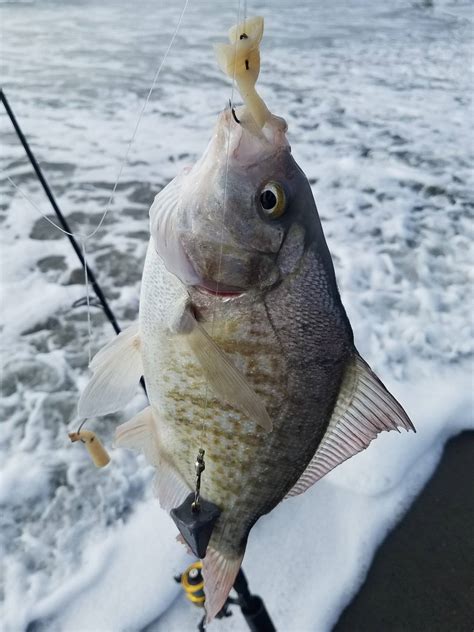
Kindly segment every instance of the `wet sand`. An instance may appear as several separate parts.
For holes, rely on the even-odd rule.
[[[441,462],[432,478],[400,524],[393,530],[376,554],[365,582],[353,601],[343,612],[333,632],[448,632],[472,632],[474,628],[474,492],[473,479],[474,451],[474,432],[464,432],[448,442]]]

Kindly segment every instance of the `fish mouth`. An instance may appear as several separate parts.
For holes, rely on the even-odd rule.
[[[198,284],[193,287],[202,293],[222,298],[235,298],[245,294],[245,289],[234,286],[229,286],[213,281],[207,281],[202,281]]]

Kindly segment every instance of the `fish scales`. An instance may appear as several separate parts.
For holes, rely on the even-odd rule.
[[[145,372],[149,377],[150,401],[156,407],[161,447],[169,454],[192,489],[195,480],[194,461],[198,448],[203,446],[207,449],[206,470],[202,490],[213,501],[223,503],[222,490],[231,495],[234,503],[245,486],[244,495],[250,488],[246,485],[244,473],[254,456],[251,449],[260,451],[266,434],[256,429],[256,424],[230,406],[226,406],[211,393],[199,366],[185,350],[185,340],[169,337],[166,332],[169,316],[164,308],[167,303],[161,292],[155,292],[156,287],[168,287],[165,283],[157,282],[156,276],[162,265],[151,248],[148,254],[144,277],[148,281],[147,270],[151,273],[148,283],[144,281],[142,303],[148,306],[141,316]],[[264,326],[265,308],[261,305],[259,315],[256,308],[249,312],[245,307],[230,322],[221,320],[221,314],[216,311],[214,324],[207,327],[214,330],[214,338],[226,348],[236,364],[249,378],[261,396],[268,399],[269,407],[276,410],[283,405],[285,377],[284,358],[278,353],[278,342],[271,329]],[[167,375],[168,382],[156,392],[153,386],[155,376]],[[259,354],[258,367],[255,361],[254,344]],[[231,480],[235,481],[235,491],[231,493]],[[148,300],[148,287],[154,299]],[[160,274],[167,275],[162,266]],[[214,487],[218,489],[216,497],[213,493]],[[212,450],[217,446],[219,451]]]
[[[320,294],[323,284],[315,282],[311,275],[311,262],[316,268],[317,259],[309,254],[302,262],[301,274],[292,276],[277,292],[281,297],[278,307],[278,299],[241,305],[233,298],[232,319],[229,319],[229,303],[195,293],[193,303],[206,321],[214,339],[230,356],[263,400],[275,425],[269,437],[230,405],[226,406],[210,393],[199,365],[186,350],[186,341],[166,334],[170,316],[167,305],[171,310],[180,288],[174,288],[175,281],[150,246],[145,267],[141,304],[146,306],[141,318],[145,374],[151,377],[147,383],[151,403],[156,409],[157,428],[161,447],[192,490],[195,481],[194,460],[200,446],[206,448],[206,470],[201,490],[204,497],[225,508],[218,522],[211,542],[233,552],[240,552],[247,538],[249,529],[259,516],[271,510],[299,478],[314,453],[324,430],[324,423],[331,411],[338,391],[348,345],[341,345],[341,355],[329,366],[321,366],[319,351],[327,336],[327,325],[319,312],[311,308],[312,317],[320,324],[321,340],[313,341],[315,328],[306,326],[310,322],[305,312],[296,316],[288,311],[287,293],[301,292],[304,304],[314,289]],[[154,386],[165,374],[169,381],[156,392]],[[301,363],[302,346],[309,356]],[[314,390],[313,385],[319,381],[321,390]],[[166,299],[162,291],[169,287],[169,295]],[[285,354],[285,349],[291,349],[293,354]],[[317,354],[310,355],[313,347]]]

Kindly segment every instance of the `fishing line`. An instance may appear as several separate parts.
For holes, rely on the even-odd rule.
[[[150,88],[143,104],[123,158],[109,198],[104,211],[97,225],[90,233],[86,234],[77,231],[69,232],[64,230],[49,218],[13,180],[10,176],[6,175],[6,178],[10,183],[42,216],[47,221],[54,227],[64,234],[78,238],[83,242],[93,237],[101,227],[109,211],[111,206],[124,169],[137,134],[142,119],[159,77],[179,31],[185,13],[189,4],[189,0],[185,1],[176,26],[163,57],[156,71]]]
[[[185,0],[185,2],[182,9],[176,26],[164,55],[154,75],[153,81],[141,110],[119,170],[114,186],[104,212],[96,228],[88,237],[93,237],[100,228],[111,206],[124,168],[127,162],[131,148],[136,136],[142,119],[149,101],[154,90],[158,79],[173,45],[179,31],[185,13],[189,4],[189,0]]]
[[[232,123],[232,118],[229,117],[227,132],[226,161],[225,166],[224,189],[222,219],[220,237],[220,243],[217,274],[216,281],[216,295],[214,299],[211,317],[210,335],[212,337],[214,333],[217,304],[219,300],[218,296],[220,281],[223,252],[223,240],[225,219],[227,208],[227,191],[230,151],[230,142]],[[206,441],[207,429],[205,418],[209,401],[209,380],[206,380],[205,393],[205,403],[203,413],[202,429],[201,432],[203,445]],[[232,80],[230,103],[230,108],[232,113],[235,86],[235,82],[237,59],[237,49],[238,39],[237,37],[234,46],[234,64]],[[238,0],[237,9],[237,24],[240,25],[241,7],[241,0]]]
[[[88,277],[88,270],[86,265],[84,268],[84,274],[86,293],[87,315],[88,339],[88,363],[90,366],[92,357],[91,352],[92,327],[91,324],[90,303],[90,299]],[[81,243],[84,261],[87,261],[86,248],[86,240],[83,240]]]
[[[13,181],[11,177],[5,174],[7,180],[19,193],[22,197],[26,199],[33,208],[49,223],[55,228],[64,234],[69,236],[81,238],[82,235],[67,231],[62,228],[49,218],[33,200]]]

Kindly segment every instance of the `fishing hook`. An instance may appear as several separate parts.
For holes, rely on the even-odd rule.
[[[85,424],[87,420],[88,419],[83,419],[78,428],[76,432],[79,436],[79,434]]]
[[[242,124],[236,115],[235,109],[232,105],[232,103],[230,99],[229,100],[229,107],[230,107],[233,118],[237,124]]]

